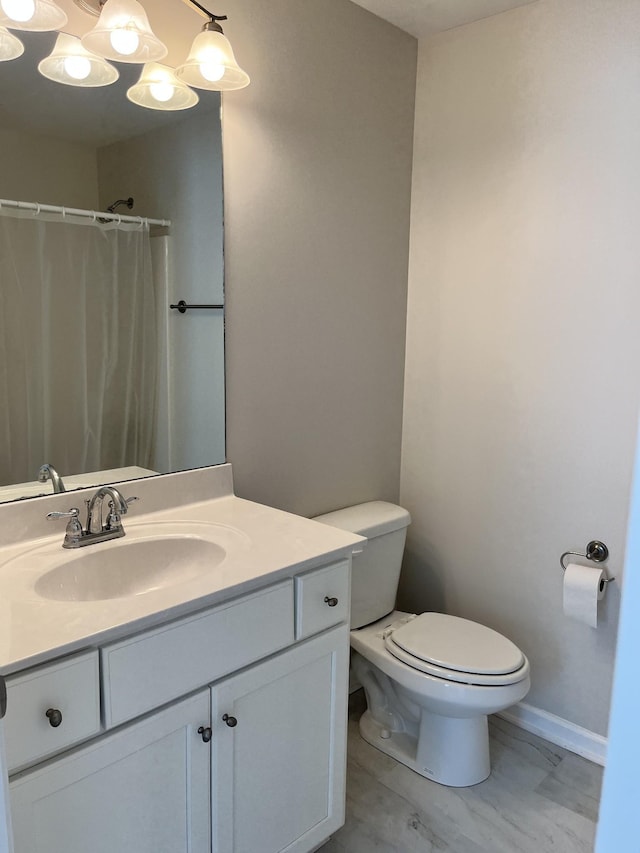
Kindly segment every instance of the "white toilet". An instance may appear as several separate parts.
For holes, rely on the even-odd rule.
[[[445,785],[459,787],[474,785],[489,777],[490,767],[487,716],[521,701],[530,689],[529,664],[522,652],[507,638],[487,627],[465,619],[432,612],[415,615],[394,610],[409,515],[405,509],[386,502],[370,502],[319,516],[314,520],[365,536],[369,540],[362,554],[353,558],[351,620],[352,672],[364,688],[368,706],[359,723],[363,739],[424,776]]]

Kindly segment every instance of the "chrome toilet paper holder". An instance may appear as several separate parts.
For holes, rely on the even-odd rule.
[[[562,554],[560,558],[560,563],[564,572],[566,570],[565,559],[569,556],[576,556],[588,559],[593,562],[600,563],[606,561],[609,556],[609,550],[605,543],[598,540],[592,540],[586,545],[585,554],[572,551],[567,551]],[[608,578],[602,577],[602,583],[607,584],[615,580],[615,577]]]

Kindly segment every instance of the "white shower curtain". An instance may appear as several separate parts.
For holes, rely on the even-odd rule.
[[[155,312],[148,225],[103,223],[93,219],[0,208],[0,485],[34,480],[40,465],[48,461],[63,475],[133,465],[149,467],[153,451],[156,374]]]

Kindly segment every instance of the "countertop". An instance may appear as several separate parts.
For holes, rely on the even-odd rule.
[[[10,543],[0,548],[0,675],[6,675],[80,649],[89,648],[236,597],[269,584],[330,562],[349,557],[352,552],[361,550],[366,540],[359,536],[228,494],[143,514],[135,503],[123,520],[125,530],[149,523],[169,525],[171,521],[218,526],[235,530],[233,546],[224,561],[212,570],[189,580],[137,595],[98,601],[55,601],[43,598],[35,590],[35,582],[43,571],[36,558],[25,570],[25,559],[20,560],[20,573],[13,568],[11,560],[31,549],[36,553],[44,546],[58,542],[62,551],[63,525],[53,535]],[[115,543],[107,542],[87,546],[81,550],[108,549]]]

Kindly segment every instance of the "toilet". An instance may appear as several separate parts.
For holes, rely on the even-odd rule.
[[[410,614],[394,610],[407,529],[411,517],[406,510],[393,504],[378,501],[357,505],[316,517],[316,521],[366,536],[368,542],[362,553],[353,558],[351,613],[352,676],[364,687],[368,707],[360,719],[360,733],[367,742],[429,779],[448,786],[465,787],[482,782],[490,774],[488,716],[521,701],[530,689],[529,664],[524,654],[512,642],[494,630],[466,619],[433,612]]]

